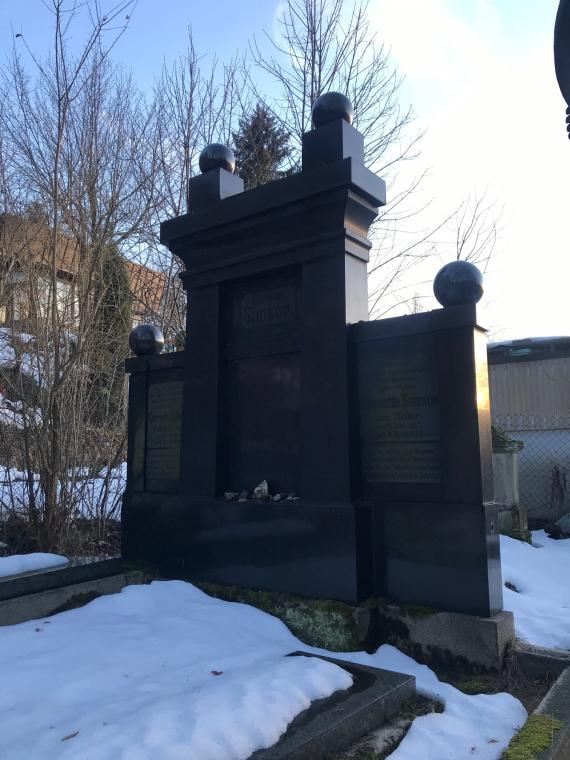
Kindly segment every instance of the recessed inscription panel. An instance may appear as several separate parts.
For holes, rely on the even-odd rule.
[[[277,276],[273,275],[248,282],[247,284],[239,283],[229,290],[229,328],[228,335],[230,342],[239,341],[250,341],[259,338],[272,338],[291,333],[298,329],[300,312],[299,302],[300,278],[297,272],[293,271]]]
[[[290,492],[298,490],[300,458],[300,403],[301,373],[300,356],[297,352],[290,354],[251,358],[243,361],[229,363],[227,372],[228,394],[228,426],[225,438],[227,449],[227,490],[235,491],[250,490],[265,478],[276,491]]]
[[[441,483],[440,419],[440,403],[433,343],[424,336],[410,336],[402,339],[373,341],[361,345],[360,370],[360,420],[362,469],[364,484],[379,483],[408,484]]]
[[[247,331],[269,328],[281,328],[293,325],[296,320],[296,290],[291,286],[282,286],[284,287],[258,290],[248,293],[244,293],[241,298],[236,299],[234,320],[240,330]]]
[[[167,382],[151,384],[148,391],[146,472],[146,480],[175,480],[179,479],[182,405],[183,385],[182,381]]]

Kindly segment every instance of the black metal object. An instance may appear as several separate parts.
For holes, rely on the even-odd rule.
[[[566,128],[570,139],[570,0],[560,0],[556,18],[554,34],[554,51],[555,69],[558,82],[561,92],[567,104],[566,115]]]
[[[159,328],[153,325],[139,325],[132,330],[129,336],[129,347],[134,354],[139,357],[157,355],[161,353],[164,347],[164,337]]]

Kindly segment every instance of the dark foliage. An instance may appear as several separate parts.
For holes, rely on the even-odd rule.
[[[239,120],[239,131],[233,134],[234,151],[236,160],[236,172],[244,181],[247,190],[274,180],[290,172],[278,170],[287,159],[291,158],[290,135],[264,105],[258,103],[253,112]]]

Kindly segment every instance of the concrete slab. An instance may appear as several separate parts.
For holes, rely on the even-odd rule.
[[[63,586],[76,584],[105,577],[117,575],[123,572],[122,560],[118,558],[104,560],[72,560],[66,565],[62,567],[50,568],[0,579],[0,601],[59,588]]]
[[[412,643],[420,646],[426,659],[463,659],[474,665],[490,669],[501,670],[507,648],[515,640],[514,621],[512,612],[501,611],[489,617],[479,617],[450,612],[441,612],[410,606],[388,605],[379,609],[380,615],[408,630],[406,634],[402,628],[402,633]]]
[[[354,679],[353,686],[348,690],[334,694],[328,698],[314,702],[311,706],[292,721],[286,732],[276,744],[265,750],[261,750],[251,755],[250,760],[320,760],[344,750],[399,711],[402,703],[415,695],[415,677],[361,665],[357,665],[337,658],[321,657],[351,673]],[[317,656],[302,652],[296,652],[289,656]]]
[[[25,595],[0,601],[0,626],[12,625],[31,620],[45,617],[75,606],[80,606],[99,596],[119,592],[129,581],[124,574],[113,575],[113,576],[95,579],[79,583],[49,589],[38,593]]]

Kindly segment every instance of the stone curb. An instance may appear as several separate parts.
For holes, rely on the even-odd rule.
[[[544,648],[528,644],[517,639],[514,648],[514,653],[518,664],[525,675],[534,679],[540,679],[546,677],[547,675],[556,676],[560,675],[566,668],[570,667],[570,651]]]
[[[114,575],[50,589],[33,594],[29,594],[0,601],[0,626],[13,625],[35,619],[46,617],[53,614],[86,604],[99,596],[118,593],[127,585],[144,582],[142,577],[121,574]]]
[[[123,567],[121,558],[83,562],[71,561],[65,566],[44,569],[15,576],[10,576],[0,580],[0,601],[21,597],[88,581],[92,581],[102,578],[117,575],[123,573]]]
[[[250,756],[250,760],[323,760],[330,755],[346,749],[372,730],[379,727],[384,721],[398,712],[403,702],[415,695],[415,677],[381,669],[352,663],[344,660],[315,655],[299,651],[288,656],[314,656],[337,665],[354,676],[353,686],[344,692],[338,692],[325,699],[318,700],[292,721],[286,732],[276,744],[267,749],[257,751]]]
[[[547,715],[562,723],[562,727],[557,731],[553,733],[552,745],[538,754],[535,760],[568,760],[570,756],[570,669],[566,668],[559,676],[533,714],[538,715]]]

